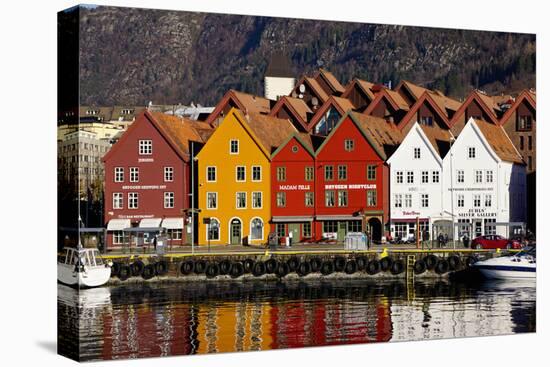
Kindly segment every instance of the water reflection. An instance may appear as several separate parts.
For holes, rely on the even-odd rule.
[[[94,360],[257,350],[343,344],[506,334],[535,331],[535,289],[531,283],[506,283],[490,282],[478,283],[442,282],[409,284],[394,282],[389,283],[360,280],[332,280],[284,283],[258,282],[138,285],[77,291],[60,285],[58,291],[59,352],[74,356],[79,353],[81,360]]]

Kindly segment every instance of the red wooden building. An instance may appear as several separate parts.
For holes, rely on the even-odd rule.
[[[326,136],[336,126],[338,122],[345,113],[351,110],[355,111],[355,107],[351,102],[351,101],[345,98],[334,96],[330,96],[324,104],[319,108],[311,119],[308,126],[308,130],[315,134]]]
[[[379,241],[385,232],[384,227],[389,217],[389,169],[385,162],[403,138],[401,132],[392,124],[383,119],[353,112],[348,112],[331,132],[317,150],[316,154],[315,227],[314,231],[317,237],[333,238],[343,242],[346,232],[368,232],[372,240]]]
[[[162,227],[166,232],[170,244],[177,245],[189,242],[186,232],[186,211],[189,207],[191,146],[197,150],[206,140],[212,131],[208,124],[159,113],[146,111],[139,115],[122,137],[103,158],[105,165],[105,195],[104,218],[107,229],[107,249],[124,245],[146,244],[150,242],[153,235],[160,232]]]
[[[367,106],[363,113],[366,114],[381,118],[394,123],[399,123],[409,110],[410,107],[407,101],[397,92],[380,85],[376,85],[372,88],[376,95],[375,99]]]
[[[315,147],[317,138],[305,133],[295,133],[272,154],[271,167],[271,209],[272,213],[271,232],[277,233],[279,237],[285,237],[292,231],[294,241],[308,240],[314,237],[312,225],[315,214],[315,176],[314,172],[315,166]]]
[[[313,115],[313,111],[308,106],[303,99],[283,96],[276,103],[271,110],[270,115],[282,119],[289,119],[298,131],[307,132],[309,123]]]

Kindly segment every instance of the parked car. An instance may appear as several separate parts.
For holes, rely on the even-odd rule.
[[[474,249],[521,249],[522,247],[520,242],[516,240],[508,239],[502,236],[498,235],[485,235],[475,238],[471,243],[471,248]]]

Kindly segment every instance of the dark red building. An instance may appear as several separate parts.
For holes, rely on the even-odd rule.
[[[120,139],[103,158],[105,165],[105,195],[104,218],[107,229],[107,249],[126,245],[147,244],[152,240],[152,236],[164,229],[169,240],[168,244],[177,245],[190,242],[187,236],[187,211],[190,201],[190,165],[191,147],[197,151],[212,131],[208,124],[159,113],[146,111],[141,113]]]
[[[317,237],[332,238],[342,241],[347,232],[368,232],[373,241],[379,241],[385,232],[384,228],[389,216],[389,170],[385,162],[403,138],[400,131],[392,124],[383,119],[353,112],[348,112],[331,132],[316,152],[315,230]]]
[[[271,197],[272,225],[271,232],[275,232],[281,237],[287,236],[291,231],[294,241],[308,240],[314,237],[313,228],[313,223],[315,212],[315,177],[314,170],[315,166],[314,137],[305,133],[297,133],[292,136],[273,153],[271,164],[271,178],[272,192]]]

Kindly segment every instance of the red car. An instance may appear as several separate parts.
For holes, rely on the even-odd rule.
[[[522,249],[521,243],[515,240],[511,240],[499,235],[483,235],[485,236],[480,236],[474,239],[471,244],[471,248],[474,249]]]

